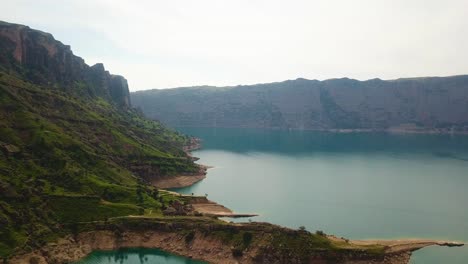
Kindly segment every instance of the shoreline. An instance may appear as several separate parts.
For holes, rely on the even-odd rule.
[[[188,204],[190,204],[192,208],[195,212],[204,216],[215,217],[241,218],[252,217],[258,216],[258,214],[248,213],[237,213],[228,208],[223,205],[210,200],[203,196],[191,196],[185,195],[181,196],[188,198]]]
[[[339,134],[356,133],[377,133],[400,134],[409,134],[432,135],[457,135],[468,136],[468,131],[454,131],[446,129],[436,129],[414,128],[394,127],[378,129],[364,128],[355,128],[351,129],[343,128],[295,128],[267,127],[262,127],[240,126],[219,126],[215,127],[211,126],[176,126],[183,128],[210,128],[214,129],[219,128],[227,128],[250,129],[279,130],[282,131],[303,131],[324,132],[335,133]]]
[[[236,213],[224,206],[208,199],[204,196],[185,195],[172,191],[162,190],[182,199],[189,209],[189,214],[175,215],[165,215],[160,217],[146,216],[125,216],[97,222],[79,223],[87,228],[74,235],[68,235],[31,252],[22,252],[12,257],[7,263],[18,264],[32,264],[72,263],[83,259],[95,250],[116,250],[126,248],[138,248],[159,249],[169,253],[212,263],[228,264],[247,263],[245,264],[262,263],[327,263],[356,264],[370,263],[375,264],[408,264],[414,251],[430,246],[460,247],[466,245],[462,242],[425,239],[393,239],[385,240],[375,239],[351,240],[330,235],[309,232],[304,230],[297,230],[268,223],[254,222],[232,223],[218,217],[252,217],[258,215]],[[151,183],[161,189],[188,187],[206,178],[208,166],[199,165],[200,170],[198,174],[159,178]],[[305,256],[302,250],[296,251],[298,236],[323,237],[332,247],[327,249],[307,243]],[[251,233],[255,242],[239,249],[238,242],[225,241],[234,234],[244,234]],[[274,235],[290,237],[277,246]],[[196,148],[184,148],[190,158],[194,159],[189,151],[202,147],[198,143]],[[226,236],[219,236],[219,232],[230,234]],[[291,249],[283,251],[284,246]]]
[[[155,180],[151,181],[151,185],[158,188],[159,189],[163,189],[182,188],[191,186],[200,181],[206,178],[206,172],[205,173],[201,174],[189,175],[184,175],[172,176],[162,177]],[[207,168],[208,167],[204,167],[205,172]]]
[[[206,178],[207,170],[213,168],[213,166],[209,166],[198,164],[196,164],[199,169],[198,173],[181,175],[171,176],[160,177],[149,182],[151,185],[159,189],[165,189],[182,188],[191,186],[200,181]]]
[[[213,167],[200,164],[196,164],[199,169],[197,173],[191,174],[171,176],[160,177],[149,182],[156,188],[163,189],[182,188],[191,186],[200,181],[206,178],[207,170]],[[191,137],[187,145],[183,146],[183,150],[189,158],[194,162],[200,159],[192,156],[191,151],[201,149],[201,139],[193,137]]]
[[[380,245],[385,247],[385,252],[390,253],[394,253],[410,251],[411,252],[427,247],[432,246],[459,247],[465,246],[465,242],[455,241],[441,240],[429,239],[407,238],[403,238],[401,239],[367,239],[349,240],[349,244],[350,243],[354,245],[361,246]],[[338,242],[346,242],[346,239],[337,237],[333,235],[328,235],[327,237],[332,240]]]
[[[116,250],[124,248],[138,248],[159,249],[174,254],[213,263],[229,264],[240,263],[252,264],[257,263],[330,263],[353,264],[363,263],[384,264],[405,264],[409,263],[412,252],[425,247],[434,245],[454,247],[464,246],[461,242],[419,239],[397,240],[347,240],[332,236],[312,234],[306,231],[295,230],[267,223],[227,223],[208,217],[166,217],[162,218],[140,217],[124,217],[105,223],[87,223],[79,233],[61,238],[55,243],[50,243],[39,249],[20,255],[15,256],[7,263],[18,264],[32,264],[72,263],[85,257],[95,250]],[[324,247],[319,245],[308,244],[305,248],[301,246],[302,240],[308,238],[313,239],[325,239],[331,243]],[[241,242],[244,233],[250,233],[252,243],[243,246],[238,244],[235,234],[240,234]],[[280,238],[283,243],[274,242]]]
[[[167,216],[201,216],[221,218],[223,217],[230,218],[240,218],[253,217],[258,216],[258,214],[250,213],[239,213],[235,212],[221,204],[215,202],[209,199],[205,196],[187,195],[172,191],[166,190],[160,190],[163,192],[171,194],[178,197],[183,201],[185,206],[181,206],[181,204],[173,204],[172,209],[165,214]]]

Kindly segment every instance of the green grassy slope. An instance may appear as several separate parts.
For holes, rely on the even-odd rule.
[[[11,255],[15,250],[38,246],[62,234],[60,224],[86,221],[101,220],[116,216],[141,214],[148,210],[160,213],[161,203],[156,190],[144,182],[155,177],[195,172],[197,168],[181,149],[188,139],[184,136],[163,126],[157,122],[146,120],[133,109],[119,109],[104,99],[74,96],[68,94],[57,88],[43,87],[24,81],[15,75],[0,70],[0,257]]]

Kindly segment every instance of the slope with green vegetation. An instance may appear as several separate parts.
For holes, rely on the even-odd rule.
[[[20,33],[25,30],[23,41],[30,40],[27,44],[16,43],[16,45],[29,46],[28,57],[37,57],[42,49],[36,47],[46,40],[50,47],[60,47],[61,43],[55,44],[50,35],[17,25],[1,22],[0,27],[0,43],[2,47],[10,47],[11,53],[3,48],[0,57],[0,163],[0,257],[7,257],[18,249],[39,246],[60,235],[61,223],[101,220],[116,216],[142,214],[147,210],[160,213],[163,202],[155,189],[146,183],[158,177],[194,173],[199,169],[182,149],[189,139],[175,131],[166,128],[158,122],[147,120],[120,99],[128,97],[128,88],[121,98],[111,94],[113,88],[125,92],[124,86],[111,84],[114,77],[104,70],[96,83],[87,77],[87,71],[95,71],[90,67],[81,65],[72,71],[77,77],[50,67],[57,61],[58,55],[39,59],[15,60],[15,42],[1,34],[7,31]],[[64,59],[63,64],[56,63],[57,69],[71,69],[76,66]],[[61,78],[61,74],[67,75],[69,79]],[[38,41],[34,36],[39,34]]]

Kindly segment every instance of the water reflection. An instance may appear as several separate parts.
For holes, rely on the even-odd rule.
[[[432,135],[410,134],[368,133],[333,133],[309,131],[289,131],[273,130],[226,128],[179,128],[179,130],[189,135],[200,137],[204,140],[203,145],[203,150],[227,150],[231,152],[242,153],[254,152],[273,153],[288,155],[305,155],[313,153],[366,153],[379,152],[400,154],[405,153],[424,153],[447,158],[451,158],[468,161],[468,136],[458,135]]]
[[[201,164],[213,165],[206,179],[192,186],[177,190],[189,194],[193,193],[201,195],[208,193],[209,197],[236,211],[243,212],[253,212],[261,215],[255,219],[296,228],[303,225],[309,230],[319,230],[353,239],[376,238],[395,238],[414,237],[468,241],[468,212],[466,208],[468,179],[468,136],[370,133],[350,134],[325,133],[308,131],[282,131],[250,129],[183,128],[183,132],[203,138],[203,148],[195,153]],[[460,248],[431,248],[416,253],[412,262],[429,264],[448,263],[467,264],[468,247]]]
[[[147,263],[170,264],[204,264],[205,262],[193,260],[188,258],[170,254],[166,252],[156,249],[134,248],[129,249],[123,249],[111,251],[95,251],[88,256],[75,264],[142,264]]]

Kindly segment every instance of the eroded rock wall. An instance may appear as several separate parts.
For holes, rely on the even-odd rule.
[[[66,89],[78,95],[93,96],[100,96],[122,107],[130,107],[130,99],[127,81],[124,77],[117,75],[113,75],[106,71],[103,64],[99,63],[93,66],[88,66],[82,58],[74,55],[70,47],[54,39],[51,34],[32,29],[26,26],[8,23],[0,21],[0,65],[7,71],[12,71],[25,77],[32,82],[49,87]]]
[[[187,241],[184,235],[176,232],[149,231],[145,232],[130,232],[116,233],[112,231],[96,231],[79,234],[76,238],[68,237],[34,252],[14,257],[7,263],[16,264],[45,264],[70,263],[83,258],[95,250],[111,250],[121,248],[158,248],[176,254],[213,263],[229,264],[246,263],[284,264],[305,263],[315,264],[330,263],[330,257],[334,258],[332,263],[341,264],[408,264],[411,252],[399,252],[377,257],[369,256],[364,253],[344,254],[338,253],[334,256],[319,253],[310,256],[307,261],[292,254],[280,254],[276,251],[268,249],[268,245],[261,243],[257,243],[245,250],[241,256],[234,256],[232,247],[224,243],[218,238],[197,232],[191,240]]]

